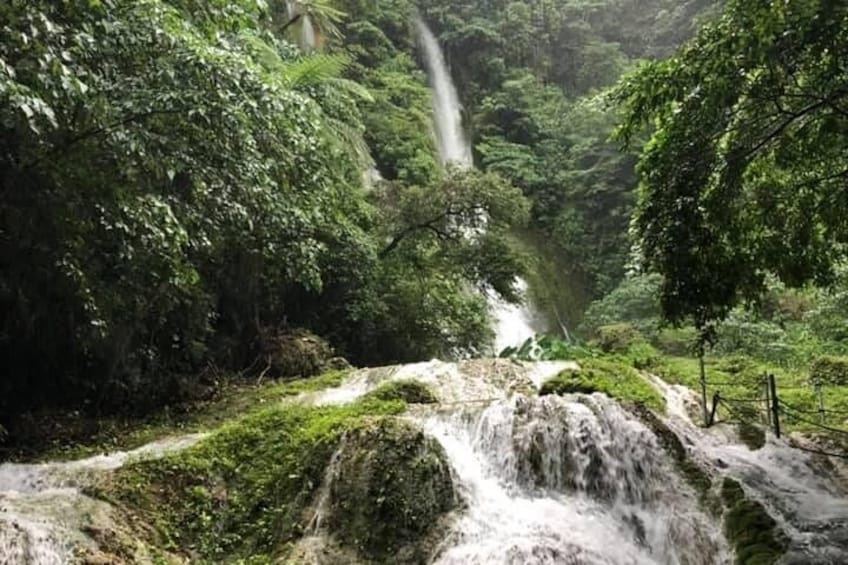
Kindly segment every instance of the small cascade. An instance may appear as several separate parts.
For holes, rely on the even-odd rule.
[[[442,443],[458,475],[469,507],[436,562],[444,565],[473,563],[592,564],[649,564],[664,563],[713,564],[729,562],[727,548],[713,520],[700,511],[694,493],[680,481],[668,457],[649,430],[611,400],[603,396],[530,397],[514,395],[477,412],[460,411],[425,419],[425,429]]]
[[[703,464],[739,481],[748,495],[761,503],[790,539],[790,547],[785,561],[789,563],[818,564],[839,564],[848,562],[848,488],[845,483],[817,462],[811,454],[792,447],[786,440],[769,436],[763,448],[753,451],[740,442],[731,428],[721,425],[706,430],[694,424],[690,415],[698,409],[698,397],[690,390],[681,386],[667,384],[657,377],[651,377],[652,384],[667,398],[668,414],[664,423],[688,444],[692,456]]]
[[[120,467],[131,459],[143,457],[157,457],[172,451],[183,449],[199,441],[202,435],[190,435],[184,437],[158,441],[133,451],[102,455],[79,461],[65,463],[27,464],[8,463],[0,465],[0,565],[58,565],[74,562],[75,553],[81,549],[93,549],[95,544],[82,533],[89,518],[104,513],[107,505],[84,496],[80,490],[89,485],[97,474]]]
[[[516,364],[506,360],[478,360],[455,363],[432,362],[360,371],[351,375],[339,389],[327,391],[314,398],[317,403],[351,402],[388,380],[416,379],[431,387],[442,402],[437,408],[413,410],[408,415],[443,445],[467,507],[433,558],[440,564],[652,564],[716,565],[732,562],[717,520],[702,513],[695,493],[683,480],[652,432],[618,403],[602,395],[536,396],[534,391],[543,381],[575,364],[562,362]]]
[[[463,168],[473,167],[472,151],[462,126],[461,105],[442,50],[435,36],[426,24],[420,19],[415,20],[432,90],[432,102],[434,126],[440,160],[444,168],[451,165]],[[491,291],[486,295],[494,320],[495,340],[493,346],[495,355],[507,347],[519,345],[537,333],[533,328],[533,317],[528,305],[514,305],[507,302]],[[526,298],[527,282],[518,278],[515,285]]]

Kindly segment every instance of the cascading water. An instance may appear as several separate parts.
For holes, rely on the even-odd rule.
[[[316,45],[316,38],[315,31],[310,14],[305,14],[302,19],[301,43],[302,48],[307,51],[310,51],[314,49]]]
[[[446,565],[476,563],[597,564],[688,563],[724,563],[727,554],[721,536],[710,519],[698,510],[695,496],[677,477],[671,463],[651,432],[609,398],[598,395],[537,398],[518,395],[494,403],[480,413],[462,411],[448,416],[428,418],[424,428],[440,440],[454,464],[469,508],[437,562]]]
[[[132,458],[141,457],[156,457],[171,451],[186,448],[200,439],[200,434],[156,442],[134,451],[116,453],[68,463],[40,464],[0,464],[0,565],[59,565],[75,562],[75,556],[80,548],[95,549],[95,544],[81,531],[90,525],[89,521],[107,513],[108,505],[85,496],[81,492],[96,473],[116,469]]]
[[[547,378],[575,365],[567,363],[539,363],[521,367],[505,360],[452,363],[432,362],[387,369],[365,370],[353,375],[340,389],[320,394],[315,402],[349,402],[386,380],[416,379],[431,386],[444,404],[441,409],[419,411],[410,416],[444,446],[467,507],[433,557],[438,564],[579,564],[583,565],[672,564],[713,565],[732,561],[716,520],[700,511],[695,493],[683,482],[653,433],[635,417],[609,398],[599,395],[536,396],[531,391]]]
[[[433,33],[422,20],[416,18],[416,24],[432,90],[433,120],[440,160],[443,166],[453,165],[463,168],[468,168],[473,165],[472,152],[462,127],[461,104],[440,46]],[[493,346],[494,352],[498,353],[506,347],[519,345],[537,333],[533,328],[533,316],[531,310],[527,307],[507,303],[491,290],[486,296],[495,321],[494,328],[496,336]],[[526,294],[527,284],[520,278],[516,283],[520,290]]]
[[[708,429],[700,428],[692,422],[690,414],[699,403],[693,391],[681,386],[668,384],[658,377],[651,377],[652,385],[666,397],[668,412],[664,420],[667,426],[690,446],[691,454],[705,465],[716,469],[740,482],[748,495],[761,503],[789,538],[790,546],[783,563],[834,565],[848,564],[848,489],[843,481],[838,480],[832,464],[817,462],[811,454],[792,447],[786,440],[769,436],[763,448],[753,451],[742,445],[731,429],[721,425]]]

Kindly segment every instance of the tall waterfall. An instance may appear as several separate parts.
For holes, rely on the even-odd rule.
[[[439,155],[442,165],[452,163],[461,167],[471,167],[473,163],[470,146],[466,138],[462,125],[461,106],[457,92],[451,77],[442,51],[433,33],[422,20],[417,19],[416,23],[431,85],[432,95],[433,116]]]
[[[462,125],[461,104],[439,43],[430,29],[421,19],[416,19],[416,25],[430,80],[432,95],[433,120],[440,160],[443,166],[450,164],[465,168],[473,166],[471,147],[466,138]],[[493,292],[488,292],[487,297],[494,319],[495,340],[493,346],[495,354],[507,347],[519,345],[536,333],[532,326],[533,318],[531,310],[526,306],[513,305],[506,302]],[[526,293],[527,285],[525,281],[519,279],[516,283],[521,291]]]

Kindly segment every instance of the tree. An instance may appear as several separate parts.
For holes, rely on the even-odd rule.
[[[647,266],[663,275],[662,304],[666,316],[677,323],[691,317],[702,330],[726,315],[739,300],[755,300],[764,290],[767,273],[774,272],[787,284],[798,285],[811,280],[824,285],[832,280],[834,266],[845,257],[848,240],[848,167],[848,4],[829,0],[770,1],[731,0],[719,20],[702,28],[695,39],[668,60],[646,64],[622,82],[614,95],[623,109],[622,139],[627,142],[647,124],[654,130],[642,153],[640,202],[635,222]]]

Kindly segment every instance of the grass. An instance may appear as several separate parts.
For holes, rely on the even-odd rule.
[[[580,362],[580,370],[566,370],[542,384],[539,395],[575,393],[603,393],[617,400],[639,403],[661,413],[665,411],[665,400],[636,370],[620,362],[601,359],[588,359]]]
[[[192,433],[211,430],[232,419],[261,409],[300,394],[339,386],[348,373],[344,371],[332,371],[316,377],[282,382],[270,381],[260,384],[226,382],[219,387],[212,398],[165,409],[151,416],[93,417],[78,413],[45,413],[33,419],[31,435],[20,439],[22,447],[11,454],[13,459],[40,461],[72,460],[119,450],[131,450],[168,435]]]
[[[784,430],[821,433],[822,429],[816,425],[819,421],[816,389],[810,384],[808,370],[782,368],[741,356],[728,357],[707,357],[705,361],[707,388],[707,395],[710,400],[717,391],[723,398],[730,399],[726,403],[730,408],[720,405],[718,412],[719,420],[735,422],[743,420],[765,423],[766,409],[764,375],[769,372],[775,376],[778,397],[787,407],[781,413],[781,425]],[[700,393],[700,372],[698,359],[679,357],[661,357],[648,368],[670,383],[682,384]],[[831,411],[826,414],[825,422],[826,426],[842,429],[848,434],[848,386],[824,386],[822,390],[825,409]]]

